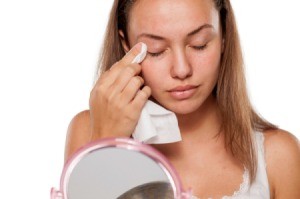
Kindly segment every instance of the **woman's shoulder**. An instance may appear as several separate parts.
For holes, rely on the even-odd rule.
[[[90,112],[89,110],[86,110],[82,111],[75,115],[72,119],[70,123],[69,128],[76,128],[80,127],[80,128],[84,127],[88,127],[90,122]]]
[[[300,183],[300,147],[299,140],[295,136],[288,132],[280,129],[275,130],[269,130],[264,132],[265,142],[265,150],[267,169],[268,176],[271,190],[276,198],[300,198],[300,189],[299,191]]]
[[[281,147],[283,147],[283,149],[287,149],[287,150],[291,149],[292,150],[291,152],[298,149],[299,151],[299,141],[294,135],[287,131],[280,129],[273,129],[275,130],[270,130],[264,131],[265,142],[265,146],[266,148],[270,148],[274,150],[278,150]],[[286,151],[281,151],[284,152]]]
[[[294,135],[287,131],[280,129],[276,129],[274,130],[268,130],[264,132],[265,141],[266,155],[271,155],[272,158],[284,158],[296,156],[300,155],[300,146],[299,141]]]
[[[90,114],[89,110],[84,110],[73,117],[69,125],[67,133],[65,151],[65,161],[78,149],[89,142],[91,137],[90,130]]]

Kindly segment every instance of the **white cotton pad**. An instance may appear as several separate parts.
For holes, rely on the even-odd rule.
[[[138,63],[138,64],[142,62],[146,56],[147,54],[147,45],[143,43],[142,44],[141,52],[136,56],[132,62],[133,63]]]

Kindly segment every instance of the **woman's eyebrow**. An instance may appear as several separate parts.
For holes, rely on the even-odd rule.
[[[142,33],[136,37],[138,38],[138,39],[142,37],[144,37],[156,40],[167,40],[167,39],[161,36],[153,34],[147,33]],[[202,30],[206,28],[213,28],[213,26],[209,24],[204,24],[192,31],[187,34],[187,37],[190,37],[198,33]]]
[[[161,36],[148,33],[143,33],[139,35],[138,35],[137,39],[138,37],[138,39],[142,37],[144,37],[156,40],[165,40],[167,39]]]
[[[190,37],[198,33],[202,30],[206,28],[212,28],[213,30],[213,26],[210,24],[205,24],[203,25],[202,25],[194,30],[187,34],[188,37]]]

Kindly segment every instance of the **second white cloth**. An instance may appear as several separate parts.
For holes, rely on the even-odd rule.
[[[178,123],[176,115],[172,112],[153,102],[148,100],[145,105],[141,113],[141,115],[135,130],[132,136],[134,139],[144,143],[151,144],[157,144],[170,143],[177,142],[182,140]]]

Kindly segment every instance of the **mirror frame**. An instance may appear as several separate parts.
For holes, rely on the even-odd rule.
[[[103,148],[115,147],[135,151],[141,153],[147,156],[157,163],[166,174],[170,182],[171,186],[174,191],[174,195],[175,199],[188,199],[192,197],[191,189],[186,192],[183,190],[181,182],[178,175],[176,171],[166,158],[166,157],[162,155],[159,151],[149,145],[136,141],[130,138],[107,138],[96,141],[94,141],[82,147],[73,154],[68,160],[64,166],[61,176],[60,181],[60,191],[52,187],[50,192],[51,196],[51,199],[67,199],[67,190],[68,184],[71,174],[73,170],[80,161],[82,159],[87,155],[91,153],[96,150]]]

